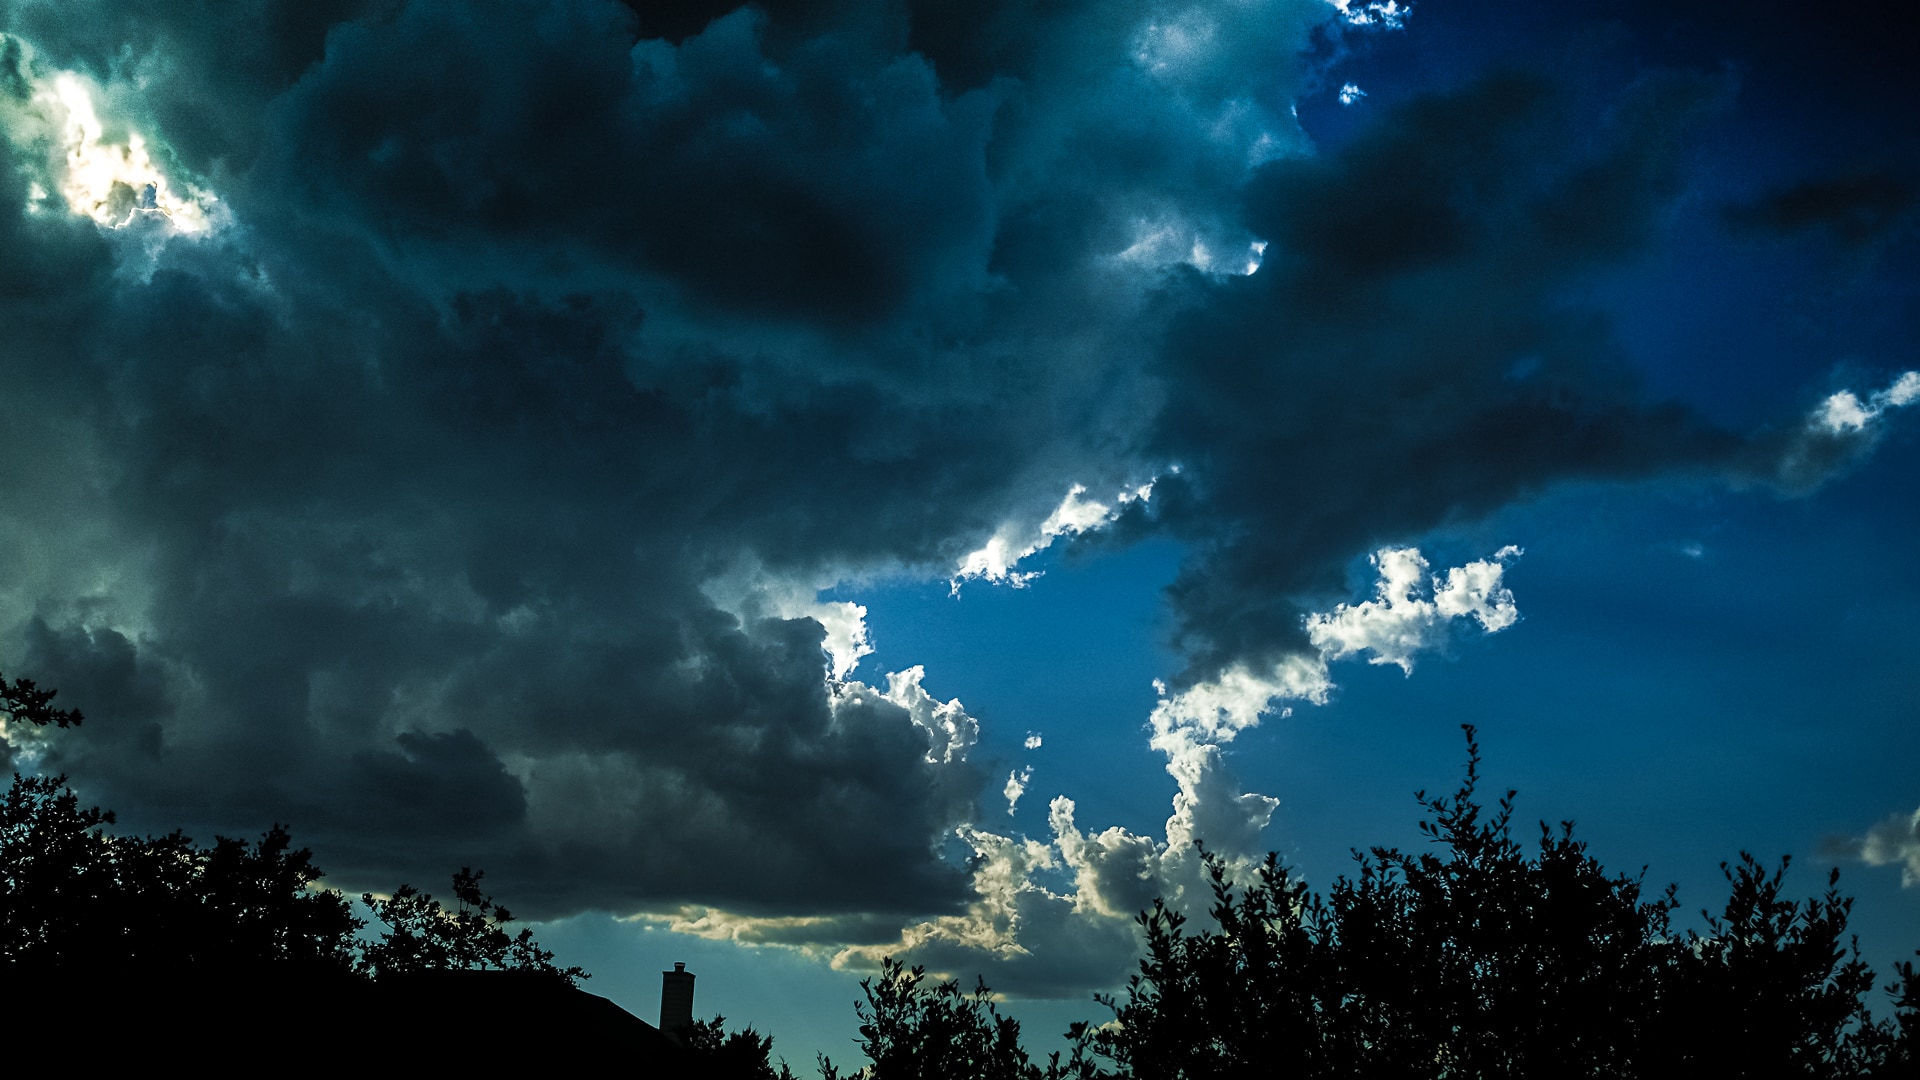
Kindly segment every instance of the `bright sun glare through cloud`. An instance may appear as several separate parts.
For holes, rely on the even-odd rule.
[[[56,70],[44,75],[35,70],[31,54],[9,37],[0,43],[16,68],[10,74],[27,88],[26,101],[13,100],[0,118],[16,140],[46,142],[52,149],[45,179],[35,181],[29,189],[30,207],[36,208],[56,190],[68,210],[110,228],[124,228],[143,215],[161,219],[172,232],[191,235],[205,233],[213,227],[209,212],[215,200],[212,194],[193,184],[174,184],[153,159],[142,133],[122,124],[123,138],[109,140],[88,81],[74,72]]]

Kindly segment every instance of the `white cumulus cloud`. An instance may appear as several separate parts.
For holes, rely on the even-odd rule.
[[[1019,770],[1010,771],[1002,792],[1008,802],[1008,815],[1012,817],[1016,813],[1018,800],[1024,795],[1033,772],[1032,767],[1029,766]]]
[[[1068,537],[1103,528],[1117,518],[1128,503],[1150,499],[1154,482],[1150,481],[1138,487],[1120,492],[1112,505],[1085,497],[1087,487],[1075,483],[1057,507],[1038,524],[1006,523],[981,547],[963,558],[950,580],[951,589],[957,594],[962,583],[972,578],[1023,587],[1039,576],[1039,572],[1024,572],[1014,569],[1020,561],[1049,547],[1058,537]]]
[[[874,651],[866,619],[869,610],[863,605],[847,601],[829,601],[818,598],[822,587],[771,573],[756,560],[743,558],[702,585],[702,592],[719,607],[743,621],[769,617],[786,619],[811,618],[820,624],[825,634],[822,646],[832,678],[848,679],[862,658]]]
[[[1279,800],[1243,790],[1228,764],[1227,745],[1270,714],[1287,715],[1295,702],[1324,703],[1333,690],[1329,662],[1360,653],[1410,670],[1413,654],[1442,645],[1450,624],[1466,618],[1492,634],[1514,625],[1519,613],[1502,581],[1505,566],[1521,552],[1513,546],[1433,576],[1424,557],[1414,548],[1384,548],[1372,557],[1380,573],[1374,599],[1307,616],[1317,652],[1289,656],[1257,670],[1242,663],[1174,694],[1156,682],[1161,695],[1149,718],[1150,746],[1165,755],[1176,789],[1163,837],[1139,834],[1119,826],[1085,832],[1077,825],[1073,799],[1057,795],[1049,804],[1047,841],[1000,835],[969,825],[957,833],[975,851],[974,899],[965,913],[908,925],[894,941],[849,946],[835,956],[835,967],[871,970],[886,955],[909,956],[937,971],[972,970],[993,963],[995,985],[1030,993],[1068,971],[1095,984],[1122,978],[1127,954],[1099,951],[1131,942],[1133,916],[1159,898],[1182,911],[1210,897],[1194,847],[1197,840],[1241,873],[1265,850],[1263,835]],[[1030,788],[1031,769],[1010,772],[1004,790],[1010,809]]]
[[[1890,409],[1904,407],[1920,398],[1920,371],[1906,371],[1884,389],[1872,394],[1864,401],[1851,391],[1843,390],[1830,395],[1815,411],[1810,421],[1816,427],[1834,434],[1843,434],[1861,431]]]
[[[1792,493],[1807,493],[1864,458],[1878,440],[1883,429],[1890,421],[1886,414],[1920,401],[1920,371],[1909,370],[1898,375],[1884,388],[1864,395],[1842,389],[1827,396],[1811,409],[1800,424],[1760,444],[1765,454],[1763,467],[1773,481]]]
[[[1471,617],[1489,634],[1507,628],[1519,618],[1511,592],[1501,585],[1505,562],[1522,554],[1518,547],[1507,546],[1488,559],[1449,569],[1444,578],[1427,576],[1428,564],[1417,549],[1382,549],[1371,558],[1380,575],[1374,599],[1309,616],[1306,621],[1309,639],[1326,659],[1339,659],[1362,652],[1371,653],[1370,664],[1394,664],[1411,674],[1414,654],[1439,644],[1453,619]]]
[[[957,698],[941,702],[926,691],[922,684],[925,677],[924,665],[915,665],[903,671],[887,674],[888,688],[882,696],[888,701],[905,709],[913,723],[926,733],[930,744],[926,759],[929,763],[951,763],[965,760],[968,750],[978,741],[980,728],[978,720],[968,714]]]
[[[1162,887],[1159,876],[1163,848],[1152,839],[1115,826],[1094,834],[1082,833],[1075,824],[1075,804],[1066,796],[1058,796],[1049,805],[1049,823],[1063,862],[1074,874],[1074,899],[1077,910],[1109,918],[1130,919],[1150,904]]]
[[[1902,885],[1910,887],[1920,884],[1920,809],[1910,814],[1895,814],[1869,830],[1865,836],[1853,843],[1858,856],[1870,866],[1901,865]]]
[[[1162,696],[1149,717],[1150,745],[1167,756],[1167,769],[1178,786],[1167,828],[1167,844],[1177,848],[1201,838],[1223,854],[1252,856],[1278,802],[1269,796],[1241,792],[1225,761],[1224,746],[1272,712],[1289,712],[1289,702],[1324,703],[1333,688],[1328,663],[1353,655],[1371,652],[1370,663],[1394,663],[1410,674],[1414,654],[1441,645],[1455,620],[1472,619],[1490,634],[1508,628],[1519,618],[1513,597],[1501,583],[1506,562],[1521,555],[1520,548],[1508,545],[1495,554],[1430,577],[1428,563],[1416,548],[1385,548],[1371,558],[1379,573],[1374,599],[1305,617],[1314,654],[1292,654],[1258,670],[1241,663],[1173,695],[1157,684]]]
[[[1411,13],[1411,4],[1401,5],[1395,0],[1357,4],[1352,0],[1327,0],[1330,4],[1338,10],[1347,23],[1356,26],[1386,29],[1403,29],[1406,19]]]

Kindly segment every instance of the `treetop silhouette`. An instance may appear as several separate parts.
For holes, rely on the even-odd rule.
[[[1069,1057],[1034,1065],[983,981],[969,993],[889,957],[857,1006],[864,1080],[1234,1080],[1279,1076],[1443,1080],[1544,1077],[1625,1080],[1697,1076],[1882,1080],[1920,1076],[1920,972],[1911,961],[1895,966],[1891,1016],[1877,1019],[1865,1003],[1876,979],[1845,930],[1851,906],[1832,871],[1823,894],[1801,901],[1784,895],[1787,859],[1771,870],[1746,852],[1722,867],[1729,895],[1696,929],[1675,930],[1676,888],[1648,894],[1641,876],[1608,873],[1565,821],[1524,844],[1513,836],[1514,790],[1487,807],[1480,799],[1480,746],[1468,725],[1465,778],[1450,797],[1416,793],[1427,851],[1355,850],[1355,869],[1319,895],[1270,855],[1259,865],[1241,868],[1201,849],[1213,896],[1205,929],[1159,900],[1139,917],[1146,952],[1121,996],[1095,996],[1113,1014],[1110,1023],[1073,1025]],[[205,848],[178,832],[146,839],[112,834],[112,813],[82,806],[64,778],[15,775],[0,812],[0,974],[45,988],[63,978],[161,974],[170,993],[271,975],[307,986],[375,985],[442,971],[508,971],[568,994],[585,971],[562,967],[481,887],[482,871],[464,868],[453,876],[453,909],[413,887],[362,898],[386,931],[374,941],[359,936],[364,924],[278,824],[253,843],[221,837]],[[770,1063],[771,1037],[696,1023],[684,1051],[712,1076],[784,1080],[793,1074]],[[79,711],[53,709],[54,692],[20,679],[0,684],[0,708],[15,721],[62,728],[82,721]],[[842,1076],[823,1056],[824,1080]]]
[[[590,977],[580,966],[561,968],[553,963],[554,954],[535,943],[531,928],[522,928],[516,936],[504,929],[514,916],[479,888],[484,872],[462,867],[452,878],[456,909],[446,910],[435,898],[409,885],[402,885],[391,897],[380,898],[370,893],[361,898],[388,930],[378,941],[361,947],[361,962],[374,978],[439,970],[497,970],[530,972],[551,975],[571,985]]]
[[[51,701],[58,694],[56,689],[39,689],[33,680],[16,678],[9,683],[0,675],[0,712],[10,715],[14,720],[42,726],[50,725],[65,728],[81,723],[84,717],[78,709],[61,710],[52,708]]]
[[[1211,927],[1192,931],[1188,918],[1161,901],[1140,916],[1146,954],[1122,995],[1097,998],[1113,1012],[1105,1025],[1075,1024],[1070,1056],[1041,1070],[1024,1059],[951,1072],[1003,1038],[1012,1023],[991,1010],[984,984],[968,997],[950,982],[930,989],[890,958],[878,979],[863,983],[862,1044],[873,1064],[859,1075],[869,1080],[969,1075],[1057,1080],[1235,1080],[1273,1077],[1456,1080],[1463,1078],[1886,1078],[1915,1076],[1920,980],[1911,962],[1896,967],[1892,1020],[1876,1019],[1863,1001],[1874,979],[1844,929],[1852,901],[1837,894],[1837,870],[1823,895],[1801,902],[1783,896],[1785,863],[1770,872],[1748,853],[1723,868],[1730,894],[1718,914],[1703,912],[1704,930],[1675,931],[1676,889],[1648,894],[1641,877],[1607,872],[1565,821],[1525,845],[1513,836],[1514,790],[1488,808],[1479,798],[1481,752],[1468,726],[1465,780],[1450,797],[1416,793],[1430,850],[1415,854],[1384,846],[1354,853],[1356,870],[1318,895],[1270,855],[1238,882],[1228,861],[1202,850],[1212,892]]]
[[[509,934],[510,912],[479,889],[484,872],[465,867],[453,876],[453,910],[409,884],[390,897],[362,897],[387,931],[376,941],[362,941],[358,932],[365,926],[341,892],[316,886],[322,876],[308,849],[294,849],[287,829],[276,823],[255,843],[219,836],[204,848],[179,831],[156,837],[117,836],[113,812],[82,806],[65,778],[15,775],[0,807],[0,960],[12,975],[27,971],[72,976],[163,978],[191,993],[246,977],[307,975],[378,979],[441,970],[505,970],[551,975],[571,986],[588,977],[581,967],[560,968],[525,928]],[[80,711],[53,709],[54,691],[17,678],[0,684],[0,709],[17,722],[67,728],[83,721]]]

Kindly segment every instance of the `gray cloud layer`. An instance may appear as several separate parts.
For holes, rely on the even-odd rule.
[[[1110,531],[1116,542],[1164,530],[1195,546],[1172,596],[1193,680],[1300,648],[1302,598],[1327,593],[1354,554],[1575,477],[1639,477],[1678,470],[1777,478],[1787,451],[1640,398],[1599,316],[1566,305],[1567,287],[1647,245],[1681,187],[1681,141],[1731,90],[1717,77],[1662,76],[1626,90],[1599,129],[1539,78],[1502,76],[1409,107],[1340,152],[1312,158],[1287,101],[1312,75],[1300,53],[1335,13],[1319,0],[1272,0],[1234,17],[1171,5],[794,4],[628,7],[596,0],[490,6],[398,0],[167,6],[63,1],[8,6],[7,90],[16,118],[55,69],[94,79],[103,113],[147,135],[162,166],[219,194],[222,221],[208,238],[173,237],[146,218],[118,231],[45,208],[46,149],[17,124],[0,143],[0,335],[11,430],[0,450],[0,657],[87,709],[85,728],[11,751],[62,771],[138,825],[244,831],[287,819],[339,880],[382,886],[474,862],[531,914],[689,902],[768,913],[958,910],[969,885],[937,852],[998,774],[936,753],[909,700],[825,679],[820,622],[717,603],[710,583],[742,572],[806,593],[861,571],[945,574],[1007,519],[1043,517],[1070,484],[1161,484]],[[1804,487],[1871,434],[1794,435]],[[1259,273],[1237,275],[1254,240],[1268,243]]]

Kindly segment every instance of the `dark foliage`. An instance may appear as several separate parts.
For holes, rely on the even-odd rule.
[[[1355,855],[1358,870],[1318,896],[1270,856],[1239,884],[1226,861],[1203,851],[1213,891],[1210,928],[1193,933],[1185,917],[1160,901],[1140,917],[1147,953],[1122,998],[1101,998],[1115,1018],[1101,1027],[1074,1025],[1072,1054],[1040,1070],[1019,1054],[1016,1026],[993,1011],[985,985],[964,996],[953,982],[926,988],[892,959],[859,1008],[867,1080],[952,1076],[1104,1080],[1233,1080],[1274,1077],[1451,1080],[1458,1078],[1873,1078],[1915,1077],[1920,1018],[1920,968],[1899,964],[1891,1020],[1875,1020],[1865,1003],[1873,977],[1845,932],[1851,900],[1838,895],[1836,871],[1823,895],[1801,902],[1782,897],[1785,863],[1771,872],[1747,854],[1724,868],[1730,895],[1719,913],[1702,912],[1704,931],[1675,932],[1673,887],[1649,896],[1638,876],[1609,874],[1563,822],[1526,846],[1512,837],[1513,791],[1488,810],[1477,798],[1480,752],[1469,727],[1466,779],[1451,798],[1418,794],[1432,850],[1415,855],[1384,847]]]
[[[527,927],[512,935],[504,927],[514,919],[510,912],[481,891],[479,883],[485,872],[464,868],[452,877],[456,908],[448,911],[439,901],[409,885],[403,885],[388,899],[365,894],[362,899],[388,929],[378,942],[365,945],[361,955],[367,972],[377,978],[441,970],[508,970],[548,974],[573,986],[589,975],[579,967],[560,968],[553,963],[553,953],[538,946]]]
[[[717,1080],[796,1080],[795,1075],[783,1061],[776,1065],[772,1060],[772,1036],[760,1036],[752,1027],[729,1033],[725,1028],[725,1016],[716,1016],[713,1020],[694,1023],[686,1038],[686,1048],[699,1075]]]
[[[203,847],[179,832],[157,837],[119,836],[110,831],[112,812],[83,807],[63,777],[16,776],[0,805],[0,961],[15,978],[27,974],[165,981],[185,993],[208,993],[241,980],[364,979],[438,971],[518,971],[550,975],[570,986],[589,976],[578,967],[560,968],[527,928],[510,934],[511,913],[480,890],[481,872],[464,869],[452,877],[456,907],[450,910],[410,885],[388,898],[363,898],[388,930],[377,942],[357,936],[363,925],[342,893],[317,886],[321,874],[307,849],[294,849],[286,829],[276,825],[254,844],[222,836]]]
[[[1141,917],[1148,952],[1108,1027],[1073,1032],[1084,1051],[1140,1079],[1270,1077],[1277,1061],[1304,1077],[1869,1077],[1910,1075],[1917,1002],[1911,965],[1902,966],[1894,1022],[1875,1021],[1863,1002],[1873,977],[1844,932],[1851,901],[1837,894],[1837,870],[1825,895],[1799,903],[1781,896],[1784,865],[1770,873],[1747,854],[1725,870],[1731,893],[1720,915],[1705,914],[1706,932],[1673,932],[1674,891],[1648,898],[1639,878],[1608,874],[1574,837],[1571,823],[1542,828],[1532,854],[1511,836],[1512,790],[1490,815],[1475,798],[1480,752],[1469,727],[1467,777],[1453,798],[1416,796],[1431,817],[1420,825],[1437,849],[1414,856],[1387,847],[1356,854],[1357,875],[1337,880],[1325,898],[1311,893],[1270,856],[1251,882],[1237,887],[1222,860],[1208,854],[1217,929],[1190,934],[1181,915],[1158,903]]]
[[[1920,1076],[1920,970],[1910,960],[1895,966],[1896,981],[1887,987],[1888,993],[1894,997],[1896,1013],[1893,1024],[1873,1030],[1886,1044],[1879,1049],[1882,1077],[1905,1077]]]
[[[79,710],[61,710],[52,708],[51,702],[58,692],[52,689],[40,690],[32,680],[17,678],[9,683],[0,675],[0,712],[8,715],[15,721],[43,726],[51,725],[64,728],[79,724],[84,718]]]
[[[293,849],[289,833],[277,823],[255,843],[219,836],[205,848],[178,831],[159,837],[120,836],[110,831],[113,813],[81,805],[64,778],[15,775],[0,807],[0,964],[8,979],[117,979],[131,984],[164,983],[178,996],[217,995],[264,979],[307,984],[443,970],[509,970],[549,974],[571,986],[588,975],[579,967],[559,968],[526,928],[509,935],[510,913],[478,888],[483,873],[464,868],[454,876],[455,911],[406,884],[388,899],[363,898],[389,930],[377,943],[363,943],[357,936],[363,925],[342,893],[315,886],[322,876],[308,849]],[[13,722],[65,728],[83,721],[79,711],[53,709],[54,692],[18,678],[9,685],[0,679],[0,710]]]
[[[872,1064],[852,1076],[867,1080],[943,1080],[954,1076],[985,1080],[1039,1080],[1043,1075],[1020,1048],[1018,1022],[999,1013],[983,981],[967,994],[952,980],[925,987],[925,969],[917,966],[909,970],[891,957],[883,961],[883,973],[860,983],[866,999],[855,1006],[860,1019],[860,1047]],[[820,1065],[825,1080],[838,1080],[840,1074],[825,1058]]]
[[[16,968],[104,972],[175,971],[210,977],[270,967],[283,972],[346,974],[354,968],[353,940],[360,923],[340,894],[311,887],[320,875],[307,850],[293,850],[287,832],[277,825],[254,843],[223,837],[202,848],[180,833],[145,838],[116,836],[105,830],[114,817],[96,808],[82,808],[63,778],[16,777],[0,808],[0,957]]]
[[[1822,895],[1801,902],[1782,896],[1786,861],[1772,871],[1747,854],[1723,867],[1729,898],[1698,930],[1674,931],[1674,888],[1649,897],[1639,877],[1607,874],[1565,821],[1526,846],[1512,838],[1513,790],[1489,811],[1478,799],[1480,751],[1469,726],[1466,778],[1451,798],[1417,795],[1432,848],[1416,855],[1385,847],[1354,854],[1358,869],[1318,896],[1270,856],[1242,883],[1220,857],[1201,852],[1212,883],[1211,929],[1189,932],[1186,918],[1160,901],[1140,916],[1147,952],[1106,1026],[1074,1025],[1070,1058],[1036,1066],[1019,1047],[1019,1023],[1000,1013],[983,981],[970,993],[889,958],[858,1004],[860,1047],[871,1063],[847,1080],[1236,1080],[1243,1077],[1554,1078],[1777,1077],[1883,1080],[1920,1076],[1920,967],[1896,965],[1891,1017],[1877,1020],[1864,1003],[1874,979],[1845,930],[1852,901],[1839,894],[1836,870]],[[453,909],[410,886],[366,901],[387,932],[367,943],[349,905],[277,824],[253,844],[220,836],[204,848],[179,833],[143,838],[114,835],[112,813],[82,806],[63,778],[15,777],[0,807],[0,971],[10,986],[51,988],[62,979],[157,989],[231,1002],[266,981],[325,994],[326,987],[443,972],[505,971],[562,989],[588,976],[580,968],[561,968],[480,886],[483,873],[464,868],[453,877]],[[694,1025],[685,1046],[703,1074],[726,1080],[793,1080],[790,1069],[771,1060],[772,1038],[714,1020]],[[44,727],[80,723],[78,712],[51,708],[52,693],[18,679],[0,688],[8,719]],[[824,1080],[842,1079],[822,1057]]]

